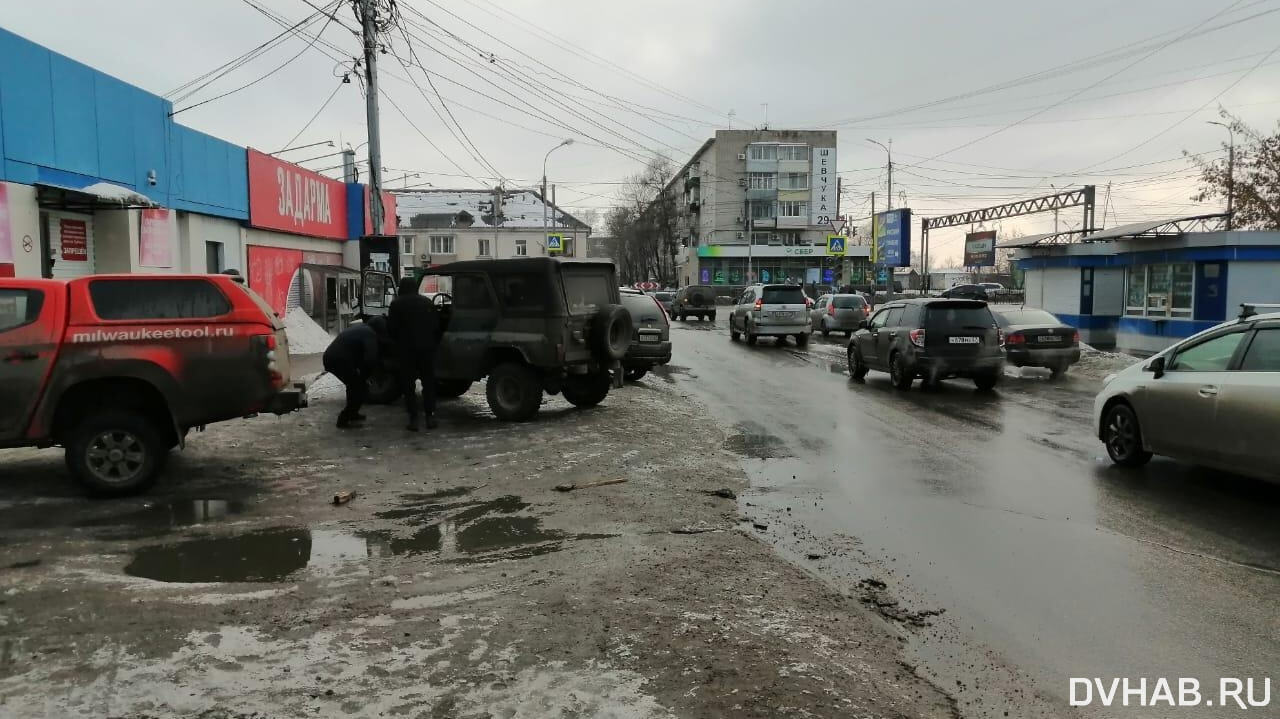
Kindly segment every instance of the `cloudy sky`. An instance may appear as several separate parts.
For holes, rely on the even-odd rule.
[[[1227,132],[1211,124],[1219,104],[1258,126],[1273,127],[1280,109],[1280,0],[1080,0],[1074,3],[1013,0],[864,2],[860,0],[638,0],[398,0],[403,20],[382,56],[384,163],[391,186],[479,187],[503,178],[510,187],[534,184],[546,151],[568,136],[576,143],[553,154],[548,172],[570,212],[609,207],[621,181],[657,151],[681,163],[716,127],[763,125],[785,129],[837,129],[845,214],[863,218],[873,189],[883,198],[885,153],[866,138],[893,144],[895,203],[929,216],[1000,203],[1089,182],[1099,186],[1098,219],[1108,224],[1216,210],[1189,201],[1196,182],[1182,151],[1218,153]],[[361,84],[340,82],[359,49],[349,0],[328,20],[337,0],[42,0],[36,3],[5,3],[4,27],[155,93],[169,95],[179,110],[253,82],[249,87],[178,114],[181,123],[264,151],[325,140],[359,145],[367,138]],[[288,32],[280,42],[203,87],[187,84],[285,32],[268,14],[323,38],[318,44]],[[1051,229],[1052,215],[1006,221],[1002,235]],[[935,257],[958,256],[960,231],[936,235]],[[331,151],[315,147],[284,155],[301,161]],[[339,164],[336,157],[306,162],[316,170]],[[1058,218],[1064,228],[1080,222],[1074,209]]]

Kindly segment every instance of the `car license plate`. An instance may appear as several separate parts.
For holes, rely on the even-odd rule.
[[[1059,340],[1059,338],[1055,336],[1050,335],[1048,336],[1040,336],[1036,339],[1038,343],[1057,343]]]
[[[778,319],[793,319],[795,315],[795,312],[783,311],[776,311],[770,314],[772,317]]]
[[[953,336],[948,339],[951,344],[977,344],[980,342],[980,338],[975,336]]]
[[[660,341],[660,336],[655,334],[645,334],[640,336],[640,342],[645,343],[656,343]]]

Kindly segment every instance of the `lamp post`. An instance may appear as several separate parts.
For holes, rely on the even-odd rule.
[[[1234,183],[1234,131],[1229,124],[1218,121],[1207,121],[1207,124],[1220,126],[1226,129],[1229,134],[1228,172],[1227,185],[1227,209],[1226,228],[1228,231],[1232,229],[1233,209]]]
[[[893,188],[893,168],[891,150],[891,146],[892,140],[890,140],[888,146],[878,141],[866,137],[866,141],[870,142],[879,146],[886,151],[887,155],[887,206],[886,210],[892,210]]]
[[[570,145],[574,142],[573,138],[568,138],[549,150],[544,157],[541,189],[543,210],[543,219],[542,223],[544,248],[546,246],[548,225],[547,173],[546,168],[549,156],[556,150],[562,147]]]
[[[891,150],[891,138],[888,145],[866,137],[866,141],[878,145],[887,152],[887,206],[886,211],[892,210],[893,189],[892,182],[892,174],[893,168]],[[886,292],[886,300],[890,299],[892,291],[892,271],[887,269]],[[877,237],[875,231],[876,223],[873,199],[872,225],[873,229],[873,246]],[[884,265],[882,254],[878,246],[876,247],[878,263]]]

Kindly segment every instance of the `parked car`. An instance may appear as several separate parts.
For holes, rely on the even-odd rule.
[[[975,284],[960,284],[952,287],[940,294],[940,297],[950,299],[966,299],[987,301],[989,297],[986,288]]]
[[[986,292],[988,296],[993,296],[997,293],[1005,290],[1004,284],[993,282],[982,282],[976,284]]]
[[[651,293],[653,297],[658,300],[664,311],[669,317],[673,316],[673,310],[675,295],[674,291],[663,290]]]
[[[672,319],[685,320],[692,315],[704,320],[716,321],[716,292],[714,287],[709,285],[689,285],[679,289],[673,299],[672,314]]]
[[[756,284],[746,288],[735,304],[730,317],[730,339],[736,342],[740,336],[745,335],[748,344],[755,344],[760,336],[776,337],[779,343],[785,342],[786,336],[793,336],[798,345],[806,345],[812,330],[808,302],[801,287],[793,285]]]
[[[1142,465],[1156,454],[1262,479],[1280,480],[1280,345],[1280,312],[1256,315],[1254,306],[1245,305],[1240,317],[1191,336],[1146,360],[1106,377],[1094,404],[1094,433],[1105,445],[1111,461],[1130,468]]]
[[[637,381],[642,378],[655,366],[669,363],[672,355],[672,347],[670,339],[670,327],[666,311],[656,296],[644,294],[634,290],[620,289],[621,302],[631,316],[633,328],[631,343],[622,361],[624,377],[627,381]]]
[[[927,387],[949,377],[971,378],[979,389],[988,390],[997,385],[1005,359],[1001,351],[1002,333],[984,301],[928,298],[891,301],[878,309],[865,326],[854,333],[847,346],[847,360],[851,376],[860,380],[871,369],[889,372],[894,385],[902,389],[908,389],[916,377],[922,377]]]
[[[850,336],[868,316],[869,307],[865,299],[859,294],[830,294],[819,297],[811,311],[811,323],[815,331],[819,331],[826,337],[833,331],[844,332],[846,336]]]
[[[172,447],[183,446],[189,429],[262,412],[284,414],[307,405],[305,391],[290,383],[288,346],[283,324],[269,306],[251,290],[227,275],[133,275],[95,275],[68,280],[0,279],[0,447],[63,445],[67,469],[92,495],[117,496],[142,492],[156,481]]]
[[[490,410],[501,420],[526,421],[538,413],[544,393],[559,394],[577,407],[592,407],[604,400],[613,384],[623,382],[621,361],[630,347],[633,334],[631,315],[621,304],[615,269],[611,262],[530,257],[507,259],[461,261],[430,268],[426,276],[450,277],[452,293],[438,293],[434,300],[442,313],[442,334],[435,365],[438,397],[456,397],[466,392],[475,381],[486,379],[486,394]],[[394,352],[384,353],[384,365],[370,380],[370,400],[391,403],[401,394],[394,377]]]
[[[1076,328],[1062,322],[1049,312],[1040,309],[1022,308],[1006,309],[993,309],[993,315],[1004,333],[1004,348],[1007,362],[1017,367],[1031,366],[1050,368],[1052,378],[1058,378],[1067,372],[1069,367],[1080,360],[1080,334]]]

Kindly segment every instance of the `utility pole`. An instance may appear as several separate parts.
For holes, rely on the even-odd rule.
[[[886,150],[887,156],[887,190],[888,194],[886,211],[892,211],[893,187],[893,167],[891,151],[892,140],[890,140],[888,145],[866,137],[867,141],[877,145]]]
[[[361,11],[367,92],[366,90],[370,190],[370,210],[373,234],[381,234],[384,226],[384,210],[381,194],[382,190],[380,133],[378,99],[377,64],[378,49],[376,34],[376,20],[377,0],[355,0]]]
[[[1227,129],[1230,138],[1229,142],[1227,192],[1227,209],[1226,228],[1229,232],[1232,228],[1234,196],[1234,131],[1230,125],[1219,121],[1208,121],[1209,124],[1217,125]]]
[[[876,268],[880,260],[879,253],[876,218],[875,203],[875,192],[871,191],[871,238],[872,272],[874,273],[878,272]],[[873,280],[871,284],[872,290],[871,294],[872,298],[873,307],[875,303],[875,288],[876,284],[874,274],[873,275]]]

